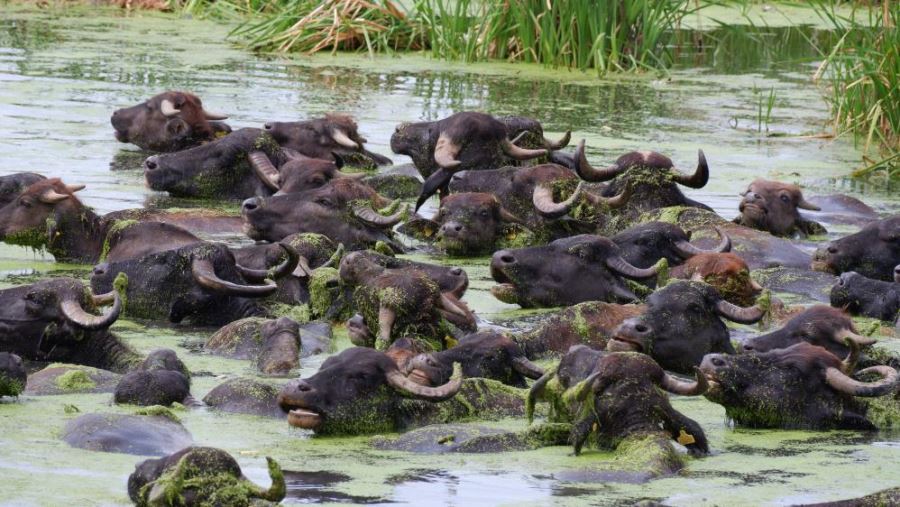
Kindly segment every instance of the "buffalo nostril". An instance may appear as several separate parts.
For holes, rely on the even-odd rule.
[[[646,325],[642,324],[637,324],[634,329],[639,333],[646,333],[650,330],[649,329]]]
[[[450,274],[454,276],[460,276],[464,274],[464,272],[462,268],[458,267],[455,267],[450,270]]]
[[[256,198],[251,198],[246,200],[242,204],[242,210],[248,212],[256,210],[260,206]]]
[[[500,260],[504,263],[509,264],[511,264],[515,262],[515,257],[509,254],[505,254],[500,256]]]
[[[460,225],[455,225],[454,227],[453,225],[453,230],[457,232],[460,232],[462,230],[462,226]]]
[[[746,351],[753,351],[754,349],[755,348],[751,345],[744,345],[743,348]]]
[[[144,167],[148,170],[154,170],[158,168],[158,159],[156,156],[152,156],[148,158],[147,158],[144,163]]]
[[[272,130],[273,126],[271,123],[265,123],[264,125],[264,129],[267,130]]]
[[[835,254],[839,251],[838,250],[837,248],[833,246],[829,246],[827,249],[827,252],[831,254]]]

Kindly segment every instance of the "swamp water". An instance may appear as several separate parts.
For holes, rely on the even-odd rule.
[[[4,5],[0,13],[0,174],[31,170],[89,186],[79,195],[100,213],[143,206],[198,206],[148,191],[139,167],[146,154],[115,141],[108,119],[111,112],[169,88],[194,90],[210,109],[228,112],[232,126],[257,126],[268,120],[293,120],[337,110],[355,115],[373,150],[390,156],[388,140],[397,122],[439,118],[465,108],[540,118],[550,138],[571,127],[574,140],[587,139],[589,160],[599,165],[630,149],[654,149],[670,155],[681,168],[694,168],[697,148],[703,148],[711,164],[711,182],[706,188],[687,193],[729,218],[736,213],[738,195],[755,176],[803,183],[809,195],[840,191],[860,197],[881,212],[897,212],[900,202],[889,190],[843,180],[861,156],[850,142],[808,138],[823,131],[828,117],[821,95],[809,81],[815,68],[806,37],[827,41],[830,34],[787,27],[758,30],[753,40],[734,28],[692,34],[706,41],[707,52],[679,51],[676,69],[664,77],[629,76],[614,80],[522,65],[482,64],[465,67],[411,57],[314,57],[287,61],[256,58],[223,42],[227,27],[151,13],[128,17],[116,11],[56,11]],[[236,457],[251,480],[267,484],[264,456],[273,456],[288,473],[290,503],[391,503],[415,505],[617,505],[651,498],[675,505],[785,505],[859,496],[900,484],[900,434],[863,435],[847,432],[752,431],[731,429],[720,407],[702,399],[678,399],[673,404],[705,428],[713,455],[690,463],[680,475],[642,483],[623,477],[578,482],[609,459],[595,450],[574,458],[569,447],[496,454],[423,455],[373,450],[367,438],[318,439],[279,420],[220,414],[203,408],[177,412],[197,444],[224,448]],[[132,412],[134,408],[113,406],[109,394],[28,397],[0,403],[0,505],[127,505],[126,478],[142,457],[75,450],[58,439],[63,425],[80,412]],[[198,400],[229,376],[252,375],[249,362],[222,359],[190,351],[186,346],[207,339],[211,330],[150,326],[120,320],[113,329],[143,353],[159,347],[173,347],[196,374],[191,392]],[[0,286],[8,287],[48,276],[88,276],[89,266],[62,265],[28,249],[0,245]],[[492,299],[486,259],[443,261],[466,267],[472,282],[466,299],[483,320],[509,325],[528,314]],[[772,93],[776,101],[768,122],[758,116],[759,103]],[[303,361],[302,376],[314,373],[324,357]],[[524,427],[523,419],[488,424],[513,429]],[[894,338],[883,337],[884,346],[899,348]],[[431,201],[422,214],[435,211]]]

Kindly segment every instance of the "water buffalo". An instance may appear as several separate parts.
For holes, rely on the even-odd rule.
[[[238,264],[230,250],[222,244],[200,243],[132,259],[96,265],[90,284],[98,290],[111,290],[115,279],[121,272],[127,276],[127,313],[133,317],[149,319],[165,319],[176,324],[187,318],[197,325],[221,325],[243,317],[264,315],[266,311],[257,303],[256,299],[274,294],[278,288],[275,282],[266,278],[270,272],[244,268]],[[271,276],[277,278],[288,275],[297,267],[298,255],[290,246],[281,245],[288,254],[284,262],[272,270]],[[248,280],[262,285],[247,284]]]
[[[190,395],[190,375],[186,367],[177,356],[175,352],[169,349],[162,349],[151,352],[142,364],[122,377],[115,389],[114,396],[114,402],[118,404],[131,404],[145,406],[161,405],[166,406],[176,403],[183,403]]]
[[[338,162],[301,156],[294,156],[277,168],[263,151],[257,151],[249,154],[248,158],[251,166],[261,181],[276,195],[296,193],[317,188],[336,178],[347,178],[360,179],[366,175],[359,173],[350,175],[339,171],[344,162]]]
[[[838,309],[823,305],[817,305],[807,309],[793,317],[779,329],[772,332],[747,339],[743,344],[743,350],[749,352],[765,352],[775,349],[783,349],[800,342],[806,342],[824,348],[838,357],[845,357],[850,351],[845,341],[851,338],[860,348],[875,343],[874,339],[858,334],[852,321],[846,313]]]
[[[480,112],[460,112],[438,121],[399,124],[391,138],[391,149],[396,153],[410,156],[422,176],[426,179],[422,193],[417,203],[416,209],[438,190],[446,186],[454,172],[465,170],[477,170],[494,169],[527,160],[547,155],[550,150],[560,149],[568,143],[569,134],[556,143],[545,139],[538,123],[532,120],[517,117],[499,118]],[[542,146],[539,150],[519,147],[510,140],[510,136],[524,130],[539,131]]]
[[[362,252],[352,252],[343,258],[340,265],[340,276],[344,284],[354,287],[354,300],[371,338],[357,345],[373,346],[379,350],[386,350],[395,338],[411,335],[421,338],[434,350],[442,350],[444,346],[444,337],[449,334],[444,318],[465,330],[474,331],[475,325],[474,318],[463,303],[450,291],[444,291],[429,275],[413,266],[397,268],[387,268]]]
[[[16,173],[0,177],[0,209],[16,199],[19,194],[25,189],[33,184],[47,178],[37,173],[23,172],[21,173]]]
[[[594,398],[588,403],[594,410],[584,410],[574,424],[570,440],[577,455],[592,432],[597,432],[596,439],[600,447],[614,449],[629,441],[648,438],[662,443],[662,447],[674,455],[670,440],[674,440],[684,445],[694,455],[708,454],[709,450],[705,434],[698,423],[675,410],[661,389],[681,395],[697,396],[702,394],[708,389],[704,376],[698,372],[696,381],[688,382],[677,379],[668,374],[648,356],[636,353],[620,352],[607,354],[596,362],[591,374],[577,387],[572,395],[576,401],[585,401],[589,397]]]
[[[4,242],[46,250],[59,261],[94,263],[102,258],[110,261],[128,259],[199,242],[195,235],[176,223],[188,222],[201,228],[219,220],[199,214],[193,217],[188,213],[145,212],[138,210],[126,210],[98,216],[78,199],[75,193],[83,189],[84,185],[67,185],[57,178],[41,180],[25,189],[14,201],[0,209],[0,235]]]
[[[107,330],[116,321],[122,309],[122,301],[116,292],[95,295],[78,280],[70,278],[56,278],[0,291],[0,350],[14,353],[28,360],[51,361],[80,364],[118,371],[126,370],[141,358]],[[113,305],[105,315],[96,315],[89,313],[104,305]]]
[[[638,351],[648,354],[667,370],[688,374],[699,364],[704,355],[714,352],[735,353],[727,328],[721,318],[745,324],[757,322],[764,316],[764,311],[757,306],[749,307],[738,307],[728,302],[711,286],[701,282],[677,281],[655,292],[647,299],[645,311],[639,316],[626,320],[615,330],[613,338],[609,342],[607,348],[613,351]]]
[[[501,301],[526,307],[546,307],[571,305],[586,301],[600,301],[628,303],[638,299],[621,277],[643,279],[656,275],[656,267],[643,269],[635,267],[624,260],[618,247],[611,240],[595,235],[581,235],[554,241],[545,246],[496,251],[491,260],[491,275],[498,284],[491,288],[492,294]]]
[[[749,306],[754,303],[758,294],[763,290],[762,286],[752,279],[747,263],[735,253],[700,253],[690,258],[684,263],[672,269],[670,275],[674,278],[705,282],[715,287],[725,300],[740,306]]]
[[[268,469],[272,484],[267,490],[259,487],[244,476],[237,461],[225,451],[216,448],[191,446],[159,459],[149,459],[137,464],[133,473],[129,476],[127,485],[129,498],[137,505],[177,505],[187,507],[210,505],[255,505],[258,500],[277,503],[284,499],[286,492],[286,483],[280,467],[272,458],[267,457]]]
[[[509,337],[493,331],[483,331],[464,337],[457,345],[444,351],[418,354],[411,358],[403,368],[411,379],[423,385],[441,385],[449,381],[453,371],[453,363],[462,364],[463,375],[467,378],[490,378],[517,387],[526,387],[526,378],[537,379],[544,374],[543,369],[530,362],[520,347]]]
[[[816,251],[812,264],[813,269],[839,274],[849,271],[854,271],[866,277],[878,280],[891,281],[894,277],[894,268],[900,260],[900,214],[865,225],[859,232],[831,242]]]
[[[342,161],[351,166],[374,170],[375,166],[392,164],[391,159],[371,152],[364,148],[365,139],[358,133],[358,126],[352,117],[339,114],[328,114],[323,118],[294,122],[269,122],[264,125],[264,130],[274,138],[281,146],[295,151],[307,157],[332,161]]]
[[[20,356],[7,352],[0,352],[0,397],[7,396],[18,396],[25,388],[27,380],[27,373]]]
[[[468,417],[500,417],[523,413],[523,395],[512,391],[519,391],[485,379],[470,379],[462,382],[461,367],[456,367],[449,383],[435,387],[423,386],[406,377],[391,358],[384,353],[367,347],[353,347],[327,359],[316,374],[308,378],[295,380],[285,385],[278,397],[279,404],[288,414],[288,422],[293,426],[312,430],[319,435],[354,435],[401,431],[412,427],[453,421]]]
[[[167,91],[134,106],[116,110],[112,115],[110,121],[115,130],[115,138],[121,142],[134,144],[144,149],[161,152],[170,152],[186,149],[214,139],[219,135],[231,132],[231,127],[217,120],[225,120],[227,116],[205,110],[199,97],[191,93],[178,91]]]
[[[261,153],[277,168],[291,159],[291,152],[280,147],[271,136],[259,129],[243,128],[206,144],[177,152],[150,156],[144,162],[144,175],[147,184],[151,190],[167,192],[175,197],[194,197],[244,199],[258,195],[264,196],[273,194],[269,181],[250,163],[252,154],[261,159]]]
[[[710,250],[705,250],[690,244],[691,234],[686,232],[677,225],[656,221],[652,221],[631,227],[609,238],[620,248],[624,260],[637,267],[646,268],[654,265],[662,258],[667,259],[669,266],[676,266],[699,254],[727,252],[731,250],[731,241],[725,232],[719,227],[714,228],[721,240],[717,246]]]
[[[533,359],[564,354],[574,345],[583,344],[604,351],[616,328],[625,320],[639,315],[644,309],[643,305],[621,305],[594,301],[590,301],[565,308],[551,315],[531,330],[518,334],[514,338],[524,350],[527,357]]]
[[[300,324],[286,316],[276,320],[271,319],[248,318],[235,321],[224,326],[209,338],[203,348],[210,353],[236,359],[250,359],[258,371],[265,375],[278,376],[286,375],[300,367],[301,347]]]
[[[657,152],[631,152],[621,156],[610,166],[605,168],[594,168],[587,161],[582,140],[575,152],[573,167],[582,179],[592,182],[609,182],[601,193],[602,197],[613,197],[627,192],[628,198],[615,212],[615,218],[608,226],[609,231],[617,231],[625,229],[643,212],[671,206],[687,206],[710,210],[708,206],[685,197],[677,185],[682,185],[691,188],[702,188],[707,184],[709,177],[709,168],[703,151],[699,151],[697,168],[693,174],[687,174],[676,169],[671,159]]]
[[[262,198],[253,198],[245,200],[242,205],[242,215],[245,233],[254,240],[279,241],[290,234],[312,232],[325,235],[336,243],[340,243],[350,250],[367,249],[381,240],[399,252],[403,249],[391,239],[390,229],[402,220],[405,210],[400,210],[392,215],[384,216],[374,208],[383,206],[389,202],[366,185],[351,179],[336,179],[319,188],[305,192]]]
[[[799,186],[776,181],[765,180],[758,178],[751,183],[743,194],[739,208],[740,214],[733,222],[756,229],[769,232],[774,235],[789,237],[796,235],[803,236],[822,234],[827,232],[821,225],[813,221],[805,219],[799,214],[799,209],[819,211],[819,207],[805,200]]]
[[[734,355],[710,354],[704,357],[700,367],[711,385],[705,397],[725,408],[727,416],[740,426],[757,428],[812,429],[822,430],[837,429],[876,430],[876,426],[867,418],[868,405],[855,397],[873,397],[891,394],[896,390],[899,376],[896,370],[888,366],[873,366],[860,371],[854,376],[878,375],[881,379],[869,382],[859,381],[850,376],[855,369],[855,359],[852,353],[844,362],[823,348],[803,341],[784,349]]]
[[[846,309],[850,313],[892,322],[896,321],[900,307],[900,281],[889,281],[873,280],[853,271],[842,273],[831,291],[830,300],[832,306]]]

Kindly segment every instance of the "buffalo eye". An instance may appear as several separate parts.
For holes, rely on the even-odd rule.
[[[723,367],[725,366],[725,362],[722,358],[715,357],[711,359],[712,364],[717,367]]]
[[[315,202],[320,205],[328,207],[332,207],[334,205],[333,204],[330,199],[326,198],[317,198]]]
[[[790,202],[790,198],[788,195],[782,194],[780,197],[781,201],[786,202],[784,203]]]
[[[32,207],[32,203],[30,200],[26,199],[22,199],[19,201],[19,205],[23,207],[28,208]]]
[[[480,216],[486,218],[490,215],[489,211],[485,209],[482,209],[479,213]]]

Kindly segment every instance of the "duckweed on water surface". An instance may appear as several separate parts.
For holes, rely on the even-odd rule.
[[[464,68],[415,56],[369,59],[358,56],[318,57],[289,60],[262,60],[221,42],[229,28],[155,13],[61,10],[53,3],[46,9],[17,4],[0,7],[0,132],[0,155],[5,173],[29,168],[89,186],[80,195],[101,213],[145,206],[202,206],[236,212],[239,201],[189,202],[153,194],[145,188],[139,157],[113,173],[108,165],[120,152],[132,150],[111,138],[109,110],[138,102],[165,88],[192,89],[213,109],[228,111],[233,127],[258,126],[265,121],[307,118],[337,109],[356,116],[372,150],[390,156],[388,140],[397,122],[440,118],[455,110],[478,109],[498,114],[523,114],[540,118],[548,135],[573,129],[573,139],[586,138],[590,162],[601,167],[630,149],[652,149],[671,156],[683,170],[702,146],[710,163],[711,181],[705,189],[685,191],[690,197],[708,203],[724,218],[736,215],[736,192],[755,177],[790,176],[814,193],[847,192],[886,212],[898,210],[897,196],[889,190],[841,180],[860,155],[850,144],[788,137],[766,138],[741,128],[757,106],[753,87],[776,90],[779,101],[770,120],[779,131],[794,135],[819,132],[829,115],[818,92],[809,85],[810,68],[800,63],[760,61],[739,68],[740,54],[698,70],[675,67],[665,80],[652,75],[600,80],[591,75],[520,65],[480,64]],[[194,408],[175,412],[198,444],[219,447],[236,457],[249,479],[265,488],[270,483],[265,456],[272,456],[286,471],[302,473],[308,482],[314,473],[340,474],[348,479],[303,492],[288,491],[293,502],[353,498],[421,505],[422,497],[441,503],[474,503],[493,494],[524,505],[615,505],[653,498],[674,505],[794,504],[861,496],[895,485],[899,436],[891,431],[868,435],[846,432],[758,431],[731,428],[722,408],[701,398],[674,398],[674,407],[700,423],[708,435],[712,456],[688,460],[682,473],[636,485],[626,478],[585,473],[625,468],[611,452],[591,450],[575,458],[567,445],[510,453],[425,455],[373,449],[370,436],[322,438],[288,425],[285,420]],[[52,505],[97,503],[127,505],[125,479],[143,457],[75,450],[58,439],[64,424],[79,415],[93,412],[132,414],[135,408],[110,405],[111,394],[25,395],[0,401],[0,467],[4,497]],[[198,399],[229,378],[256,375],[247,362],[193,352],[185,345],[205,341],[215,330],[118,321],[112,330],[142,354],[163,347],[174,348],[194,374],[191,394]],[[547,310],[521,310],[493,299],[487,258],[448,260],[417,253],[404,257],[465,267],[471,280],[465,299],[481,318],[520,328]],[[6,287],[64,273],[87,278],[91,267],[54,264],[46,255],[7,245],[0,246],[0,284]],[[476,424],[516,432],[527,429],[523,416]],[[878,349],[900,350],[881,325],[867,324],[881,338]],[[325,356],[314,356],[302,362],[303,377],[315,373]],[[752,5],[753,19],[764,17],[771,26],[784,17]],[[676,223],[684,208],[665,209],[657,219]],[[335,328],[337,349],[349,346],[344,326]],[[437,200],[430,200],[421,213],[431,217]],[[314,314],[328,308],[313,297]],[[690,19],[685,21],[710,27],[709,20]],[[765,42],[743,45],[756,52]],[[719,12],[715,19],[736,19]],[[547,421],[539,412],[535,425]],[[247,239],[226,238],[237,245]]]

